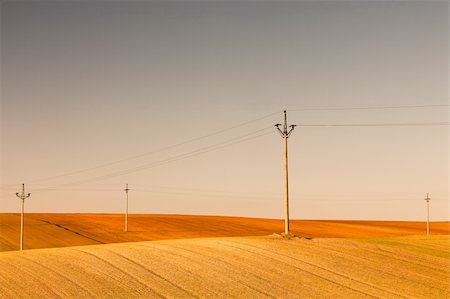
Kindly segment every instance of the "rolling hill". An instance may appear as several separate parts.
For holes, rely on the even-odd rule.
[[[130,215],[129,222],[129,232],[125,233],[123,226],[123,215],[111,214],[26,214],[25,221],[25,235],[24,248],[29,249],[87,245],[154,240],[213,237],[248,236],[263,236],[284,231],[283,220],[254,218],[213,216],[171,215]],[[292,232],[300,236],[323,237],[374,237],[420,235],[425,233],[426,224],[421,222],[369,221],[334,221],[292,220],[291,225]],[[0,214],[0,251],[17,250],[19,245],[20,227],[20,214]],[[450,222],[432,222],[431,227],[431,234],[450,234]]]
[[[0,298],[203,298],[207,297],[218,298],[265,298],[269,297],[286,298],[449,298],[450,256],[450,236],[370,238],[357,239],[343,238],[323,238],[286,240],[276,235],[263,237],[206,238],[154,241],[114,244],[4,252],[0,252]]]

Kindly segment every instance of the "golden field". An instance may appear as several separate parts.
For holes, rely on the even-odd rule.
[[[129,232],[123,232],[123,215],[101,214],[25,214],[25,248],[34,250],[17,251],[20,226],[20,214],[0,214],[0,264],[0,298],[193,298],[197,297],[228,298],[263,298],[267,297],[286,298],[450,298],[450,227],[448,222],[431,222],[432,237],[424,237],[426,224],[422,222],[368,221],[330,221],[291,220],[291,232],[301,237],[288,240],[276,235],[284,229],[283,220],[236,217],[172,215],[129,215]]]
[[[24,249],[31,249],[126,242],[190,238],[245,236],[261,236],[283,232],[285,223],[281,220],[254,218],[210,216],[168,215],[129,215],[129,232],[124,233],[124,215],[110,214],[25,214],[25,232]],[[316,237],[377,237],[419,235],[424,235],[426,228],[426,224],[422,222],[369,221],[335,221],[291,220],[291,232],[299,236]],[[20,226],[20,214],[0,214],[0,251],[17,250],[19,246]],[[430,226],[432,235],[450,234],[450,222],[432,222]]]
[[[367,238],[314,238],[310,240],[302,238],[289,240],[273,235],[262,237],[240,237],[167,240],[85,246],[5,252],[0,253],[0,298],[206,298],[264,298],[268,297],[287,298],[449,298],[450,236]]]

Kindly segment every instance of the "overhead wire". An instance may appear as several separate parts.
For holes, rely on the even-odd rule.
[[[277,111],[252,120],[248,121],[222,129],[213,132],[202,136],[197,137],[178,143],[136,155],[90,167],[60,174],[48,177],[30,180],[26,183],[31,183],[40,182],[53,179],[70,176],[98,169],[106,167],[139,158],[165,151],[166,150],[174,148],[220,134],[234,129],[249,124],[268,118],[281,112],[282,111]],[[313,108],[307,108],[291,109],[286,111],[323,111],[346,110],[358,110],[381,109],[394,109],[417,108],[446,107],[450,106],[446,104],[429,104],[427,105],[414,105],[392,106],[379,106],[357,107],[335,107]],[[387,126],[387,124],[383,125],[379,124],[350,124],[334,125],[322,124],[318,125],[314,124],[315,125],[301,125],[310,127],[317,126],[372,126]],[[401,124],[397,124],[394,126],[398,126]],[[438,125],[444,125],[443,123]]]
[[[263,129],[257,130],[235,138],[229,139],[229,140],[211,145],[194,150],[187,153],[176,155],[162,160],[156,161],[139,166],[123,170],[100,176],[95,177],[88,179],[72,183],[63,184],[53,187],[37,189],[36,192],[50,191],[54,188],[79,185],[87,183],[106,179],[144,170],[155,167],[197,156],[203,154],[214,151],[237,144],[264,136],[269,134],[273,134],[272,131],[260,134],[256,134],[265,131],[273,127],[271,126]]]
[[[87,168],[77,170],[48,177],[30,180],[26,183],[31,183],[40,182],[53,179],[70,176],[94,170],[106,167],[113,165],[147,156],[168,150],[174,148],[197,141],[205,139],[246,125],[268,118],[277,114],[281,111],[277,111],[252,120],[243,122],[223,129],[218,130],[208,134],[193,138],[174,144],[140,154],[117,160],[105,163],[95,166]]]
[[[198,198],[198,197],[217,198],[224,198],[232,200],[248,200],[269,201],[278,200],[280,196],[273,194],[242,193],[236,192],[210,191],[206,192],[193,192],[189,190],[161,190],[139,189],[132,189],[133,192],[142,193],[147,193],[180,196],[186,197],[186,196]],[[310,202],[312,201],[317,202],[341,202],[356,201],[361,203],[387,201],[412,201],[419,202],[423,200],[422,198],[363,198],[365,197],[357,198],[326,198],[322,197],[312,198],[310,197],[306,198],[303,196],[299,198],[298,196],[292,195],[290,200],[294,202],[303,202],[301,201]],[[69,191],[74,192],[112,192],[123,191],[119,188],[111,189],[84,189],[53,188],[45,191],[56,191],[65,192]],[[433,202],[446,202],[446,200],[444,199],[433,198]]]
[[[432,123],[360,123],[338,124],[301,124],[296,126],[301,127],[385,127],[390,126],[388,127],[397,126],[448,126],[450,123],[446,122],[434,122]]]
[[[65,184],[56,186],[70,186],[88,183],[113,177],[120,176],[177,161],[200,155],[212,151],[226,147],[249,140],[257,138],[272,133],[269,132],[241,140],[240,139],[244,138],[267,129],[265,128],[248,134],[219,143],[201,148],[196,150],[139,166],[103,175],[73,183]],[[216,135],[232,130],[239,127],[265,119],[281,112],[277,111],[255,119],[248,121],[223,129],[198,137],[152,151],[91,167],[40,179],[33,180],[28,182],[36,182],[68,176],[85,172],[97,169],[146,156],[210,137]],[[391,126],[446,126],[450,123],[442,122],[436,122],[434,123],[382,123],[360,124],[303,124],[298,126],[309,127],[368,127]],[[334,107],[328,108],[310,108],[292,109],[286,111],[316,111],[339,110],[357,110],[380,109],[395,109],[418,108],[447,107],[450,105],[438,104],[433,105],[388,106],[351,107],[341,108]],[[43,188],[38,191],[48,190],[49,192],[53,188]]]
[[[327,107],[319,108],[321,107],[313,108],[306,108],[290,109],[286,111],[334,111],[357,110],[373,110],[396,109],[407,109],[422,108],[445,107],[449,107],[449,105],[447,104],[429,104],[427,105],[412,105],[390,106],[371,106],[349,107]]]

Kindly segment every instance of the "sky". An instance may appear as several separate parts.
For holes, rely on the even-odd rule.
[[[330,124],[448,123],[448,38],[449,4],[445,1],[261,1],[1,1],[1,159],[0,212],[20,212],[20,199],[15,196],[23,182],[31,197],[26,200],[26,212],[120,213],[124,211],[125,184],[129,183],[130,213],[221,215],[284,218],[283,141],[273,126],[283,121],[282,111],[287,109],[288,123],[297,125],[288,140],[289,164],[290,213],[293,219],[426,220],[426,193],[430,194],[431,220],[449,220],[448,189],[448,125],[388,126],[310,126]],[[444,105],[409,108],[353,109],[349,108],[421,106]]]

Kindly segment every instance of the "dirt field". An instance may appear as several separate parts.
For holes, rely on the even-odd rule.
[[[402,237],[358,239],[335,238],[286,240],[276,236],[264,237],[247,237],[171,240],[101,245],[5,252],[0,253],[0,298],[165,298],[193,298],[197,297],[230,298],[264,298],[268,297],[287,298],[449,298],[450,236],[414,237]]]
[[[170,239],[237,236],[261,236],[283,232],[285,223],[281,220],[234,217],[170,215],[129,215],[129,232],[125,233],[123,227],[123,215],[99,214],[26,214],[25,221],[25,249],[45,248],[127,242]],[[373,237],[419,235],[424,235],[426,226],[424,222],[342,221],[304,221],[292,220],[291,225],[292,232],[300,236],[325,237]],[[17,250],[19,246],[20,226],[20,214],[0,214],[0,251]],[[431,224],[431,234],[450,234],[450,222],[436,222]]]

